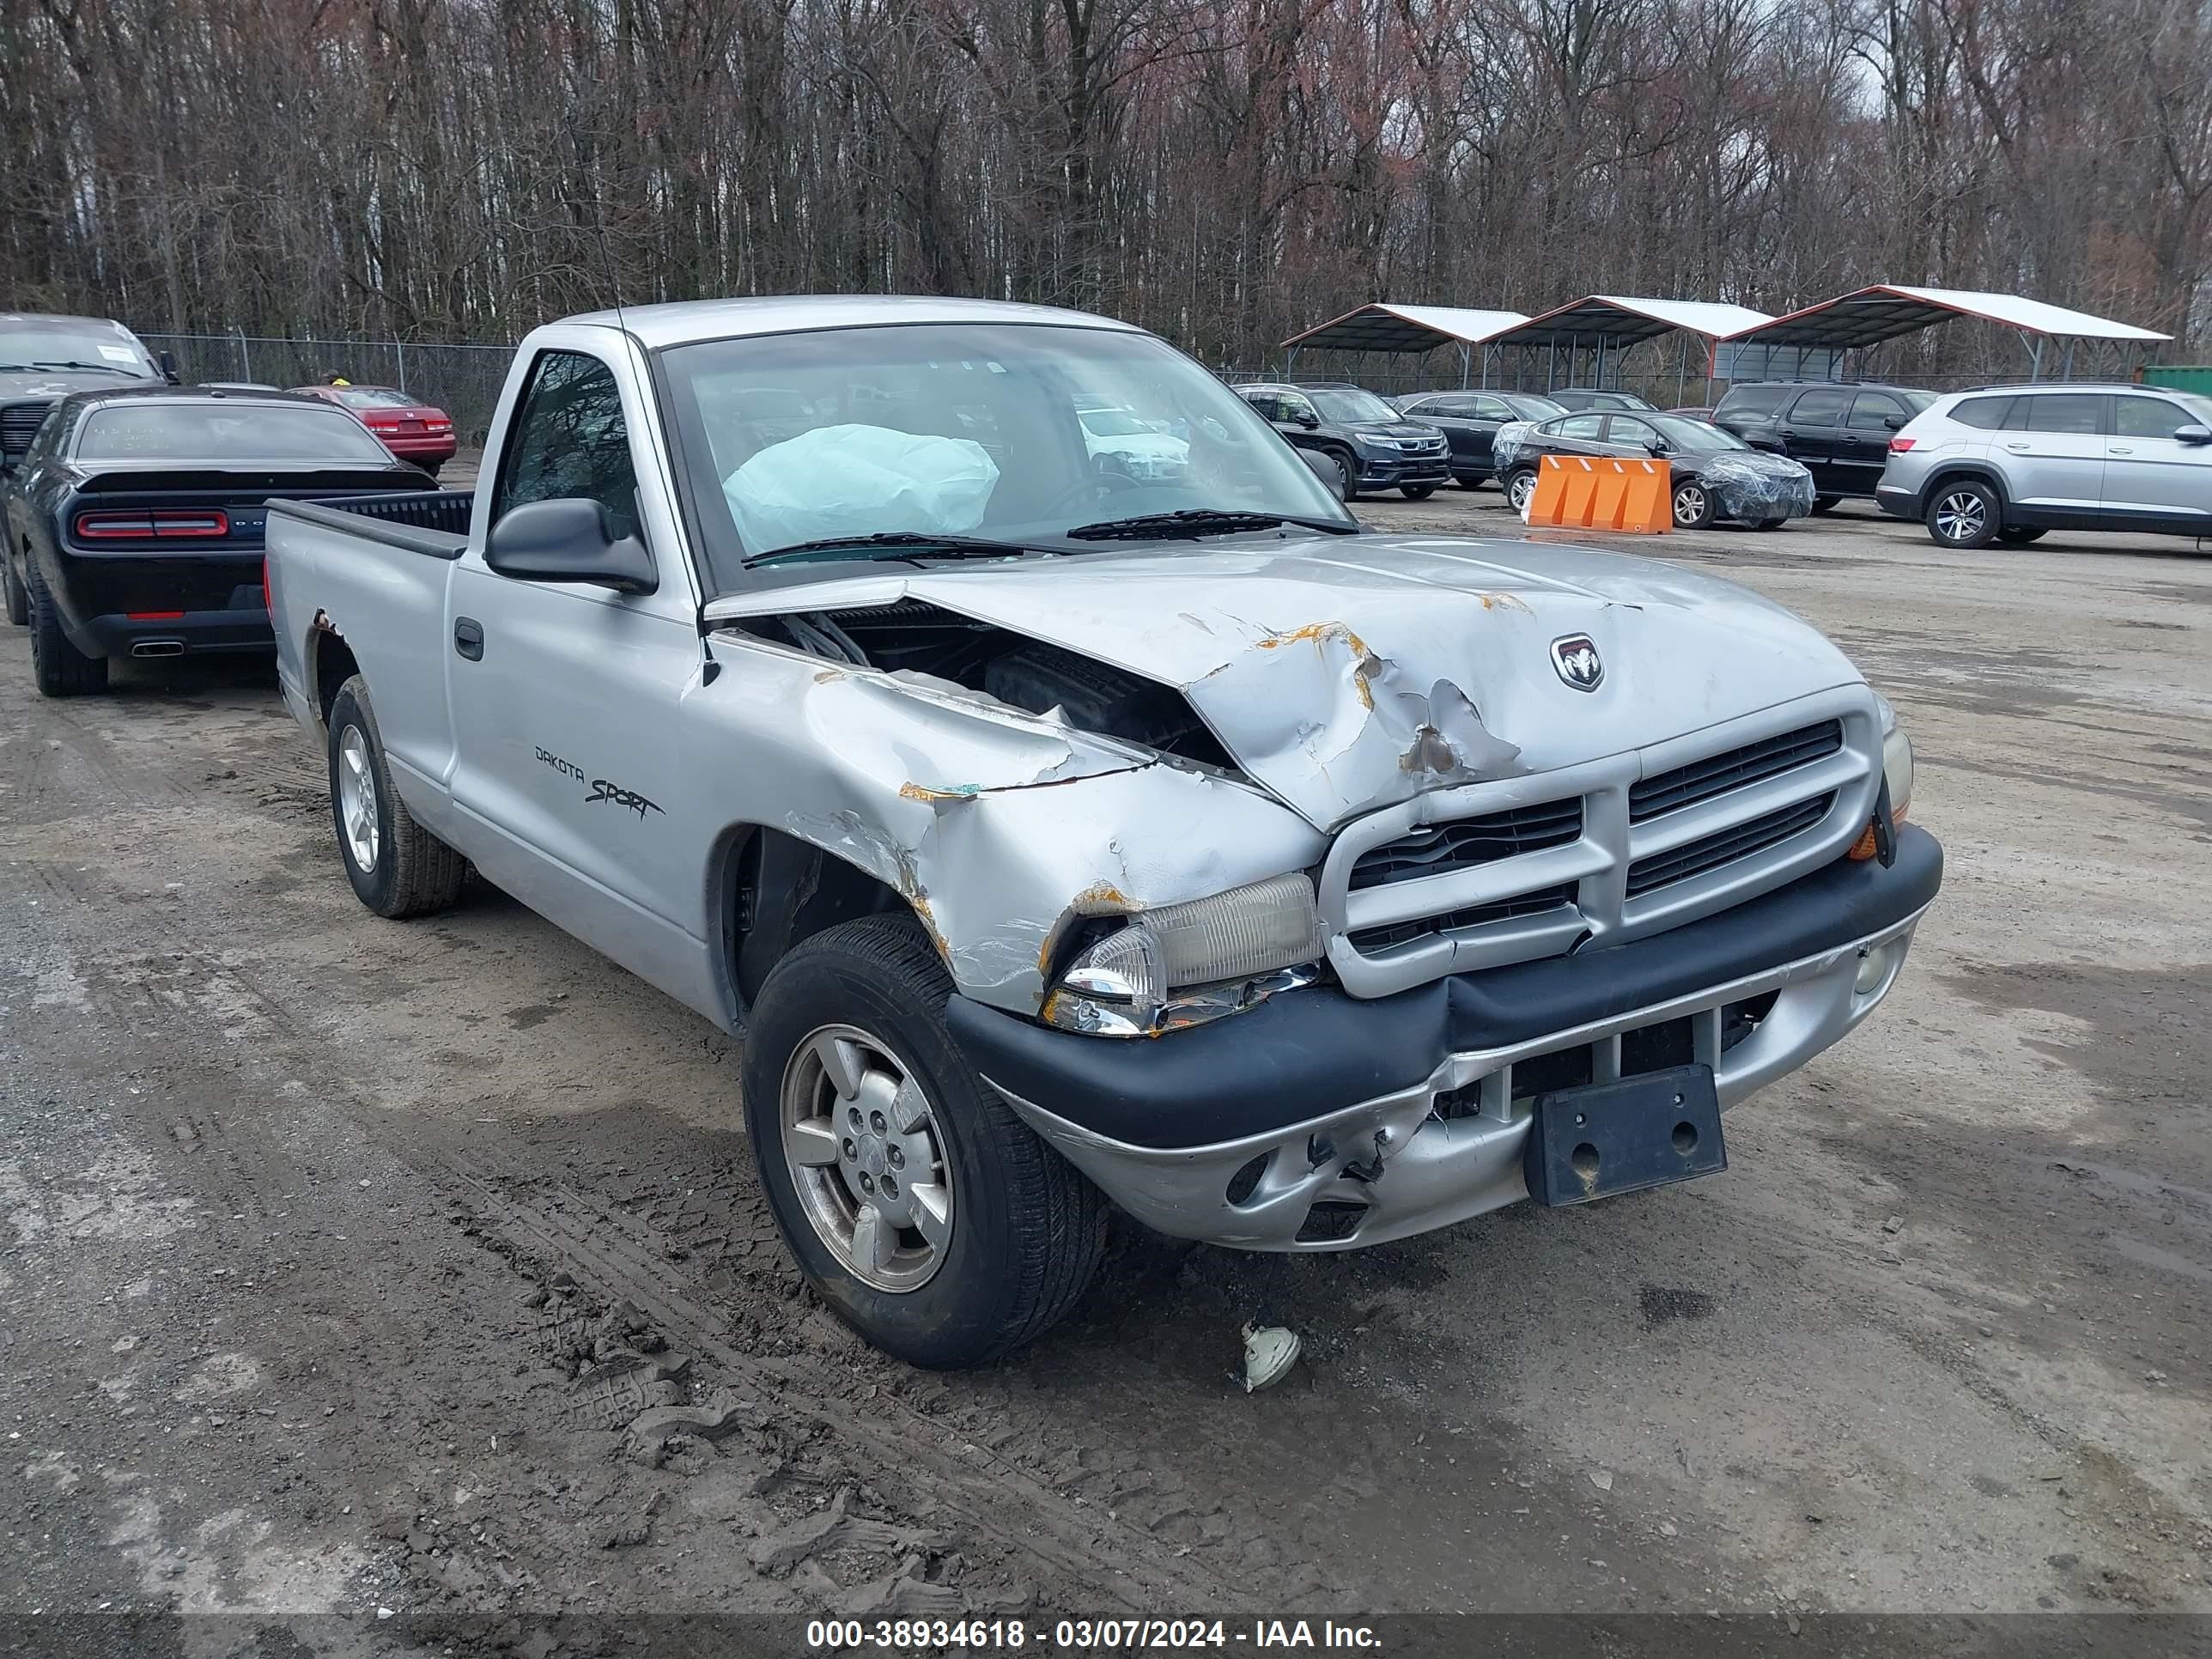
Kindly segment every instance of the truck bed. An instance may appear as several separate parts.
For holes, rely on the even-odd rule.
[[[306,520],[328,529],[444,559],[457,558],[465,544],[474,506],[474,490],[434,490],[353,495],[307,501],[270,501],[270,511]]]

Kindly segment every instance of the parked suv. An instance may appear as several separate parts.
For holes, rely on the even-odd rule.
[[[1887,385],[1789,382],[1732,385],[1715,410],[1713,422],[1757,447],[1790,455],[1811,471],[1816,490],[1814,511],[1826,513],[1845,496],[1872,498],[1882,473],[1889,437],[1935,402],[1935,394],[1923,390]]]
[[[1404,416],[1435,425],[1443,432],[1449,447],[1449,465],[1453,477],[1462,488],[1474,489],[1493,477],[1492,448],[1498,429],[1510,422],[1537,422],[1566,412],[1564,407],[1534,393],[1464,391],[1413,393],[1390,399]]]
[[[1887,514],[1922,520],[1938,544],[1962,548],[2032,543],[2051,529],[2142,531],[2197,537],[2212,536],[2212,398],[2198,393],[2130,385],[1996,387],[1942,397],[1892,439],[1876,499]]]
[[[1238,386],[1237,392],[1296,447],[1329,458],[1343,473],[1345,500],[1353,499],[1362,491],[1398,487],[1407,499],[1422,500],[1454,477],[1446,435],[1434,425],[1407,419],[1376,394],[1346,383],[1267,383]]]

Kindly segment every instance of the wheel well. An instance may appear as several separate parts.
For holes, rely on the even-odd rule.
[[[724,933],[722,956],[740,1009],[756,1000],[769,973],[784,955],[804,940],[842,922],[876,914],[910,914],[915,907],[908,897],[867,871],[785,832],[762,826],[738,826],[725,835],[717,853],[721,901],[716,908]]]
[[[1919,499],[1924,514],[1936,490],[1948,484],[1961,481],[1972,481],[1984,485],[1995,494],[2000,507],[2009,504],[2001,480],[1990,468],[1973,463],[1954,463],[1940,468],[1932,473],[1922,488]]]
[[[312,636],[311,655],[318,714],[325,726],[334,698],[345,682],[360,672],[358,663],[343,635],[332,629],[319,627]]]

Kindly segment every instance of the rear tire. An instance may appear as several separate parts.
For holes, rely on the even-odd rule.
[[[1454,481],[1458,489],[1471,492],[1481,490],[1486,480],[1480,475],[1456,475]]]
[[[986,1364],[1040,1334],[1066,1314],[1086,1289],[1103,1249],[1107,1206],[1095,1188],[1029,1128],[965,1062],[943,1018],[952,983],[911,916],[878,915],[842,924],[805,940],[775,966],[748,1016],[742,1066],[746,1125],[770,1210],[799,1269],[832,1310],[876,1347],[918,1367],[960,1368]]]
[[[393,784],[363,678],[356,674],[340,687],[330,711],[328,761],[334,832],[349,882],[364,907],[387,919],[403,919],[448,908],[459,898],[469,866],[461,854],[415,822]]]
[[[110,665],[106,658],[86,656],[67,638],[49,590],[35,563],[27,567],[27,620],[30,629],[34,684],[41,695],[54,698],[98,693],[107,689]]]
[[[28,617],[28,596],[15,574],[12,560],[0,556],[0,591],[3,591],[7,619],[10,623],[19,626],[27,625]]]
[[[1411,501],[1423,501],[1433,495],[1437,486],[1431,483],[1401,485],[1401,491],[1405,498]]]
[[[1945,547],[1966,550],[1981,548],[1995,539],[2002,528],[2002,507],[1996,494],[1989,485],[1974,479],[1954,479],[1938,485],[1930,494],[1924,520],[1932,540]]]
[[[1816,495],[1813,502],[1812,511],[1817,514],[1825,514],[1832,511],[1839,503],[1842,498],[1839,495]]]
[[[1713,491],[1701,478],[1686,477],[1671,483],[1671,505],[1674,525],[1680,529],[1702,529],[1712,525],[1717,515],[1717,505]]]
[[[441,468],[446,462],[442,459],[428,461],[419,461],[415,464],[430,477],[434,480],[438,477]]]

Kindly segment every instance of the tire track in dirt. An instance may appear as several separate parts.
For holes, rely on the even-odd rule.
[[[710,1361],[717,1375],[757,1397],[767,1413],[836,1442],[881,1490],[902,1489],[922,1513],[951,1512],[994,1549],[1091,1598],[1110,1593],[1131,1611],[1297,1606],[1318,1586],[1234,1558],[1235,1528],[1224,1514],[1170,1477],[1144,1475],[1115,1460],[1063,1459],[1059,1480],[1040,1468],[1044,1440],[1008,1423],[978,1424],[975,1411],[940,1410],[943,1387],[833,1334],[831,1352],[769,1353],[737,1346],[713,1311],[733,1298],[710,1291],[683,1263],[693,1252],[618,1205],[570,1186],[544,1187],[480,1158],[453,1158],[447,1167],[465,1186],[481,1221],[521,1255],[641,1309],[673,1343]],[[785,1302],[794,1311],[812,1298]]]

